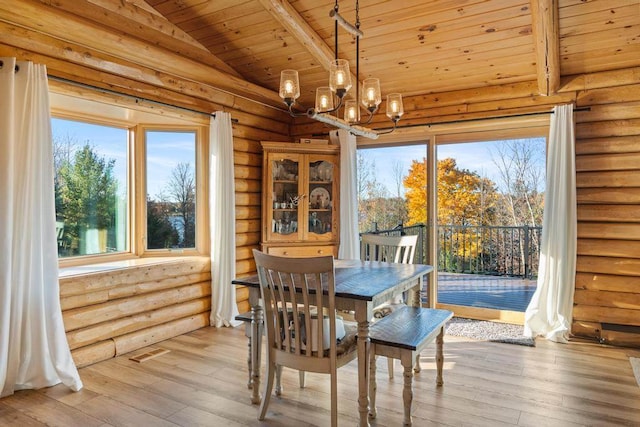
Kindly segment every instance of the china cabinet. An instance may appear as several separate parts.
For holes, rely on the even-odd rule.
[[[332,255],[337,257],[339,241],[339,147],[333,145],[288,143],[262,141],[263,152],[262,237],[261,247],[263,252],[286,256],[307,256]]]

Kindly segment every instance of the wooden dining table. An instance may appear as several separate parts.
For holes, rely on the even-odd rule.
[[[407,304],[417,306],[421,304],[420,294],[426,275],[434,270],[432,266],[420,264],[407,264],[337,259],[334,264],[335,272],[335,301],[337,310],[353,311],[357,323],[358,397],[359,427],[369,426],[368,417],[369,404],[368,387],[370,341],[369,336],[369,327],[374,308],[407,291]],[[259,389],[260,380],[261,327],[263,319],[263,310],[260,304],[260,289],[258,275],[234,279],[232,283],[236,285],[243,285],[249,288],[249,301],[251,305],[252,325],[251,329],[252,403],[259,404],[261,400]]]

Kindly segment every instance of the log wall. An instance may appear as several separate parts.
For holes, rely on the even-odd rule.
[[[144,347],[152,344],[208,325],[211,305],[211,285],[210,262],[208,257],[186,257],[169,260],[160,258],[145,260],[138,265],[121,267],[115,262],[112,268],[105,266],[101,271],[61,277],[60,282],[61,305],[66,334],[76,366],[84,366]]]
[[[578,92],[577,106],[590,106],[591,111],[576,114],[576,177],[578,210],[578,250],[573,333],[596,338],[617,345],[640,345],[640,84],[637,78],[635,83],[604,87]]]

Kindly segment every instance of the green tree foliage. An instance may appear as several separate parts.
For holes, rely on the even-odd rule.
[[[163,249],[173,247],[191,248],[195,247],[195,210],[196,198],[195,177],[193,169],[190,163],[178,163],[172,171],[169,179],[160,194],[156,195],[154,199],[148,198],[147,203],[147,248],[152,249]]]
[[[70,250],[70,255],[82,254],[78,243],[82,232],[90,229],[107,230],[115,226],[116,203],[118,184],[113,175],[114,159],[107,160],[97,154],[93,148],[87,143],[81,149],[76,150],[72,160],[62,160],[57,174],[56,189],[59,193],[56,198],[59,202],[60,208],[58,214],[64,222],[66,236]]]
[[[147,202],[147,247],[150,249],[161,249],[170,248],[177,245],[179,241],[179,235],[177,231],[172,225],[168,218],[170,209],[166,203],[158,202],[148,199]]]
[[[172,172],[171,177],[167,185],[167,189],[170,199],[173,203],[175,213],[180,217],[183,227],[183,238],[181,244],[182,247],[190,248],[195,247],[195,206],[196,200],[194,172],[189,163],[178,163]]]

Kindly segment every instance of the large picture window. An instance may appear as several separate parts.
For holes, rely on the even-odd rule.
[[[146,218],[147,224],[146,249],[152,250],[161,249],[169,249],[196,248],[196,131],[172,131],[146,130],[145,135],[146,159]]]
[[[55,173],[54,182],[55,188],[56,226],[59,258],[120,252],[128,251],[128,214],[129,186],[127,181],[128,171],[128,129],[87,123],[71,120],[52,118],[53,151]]]

